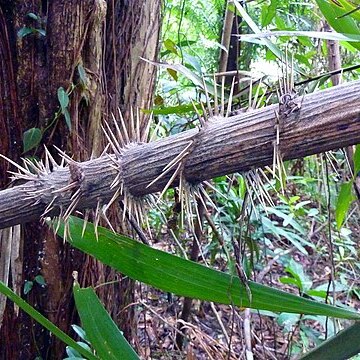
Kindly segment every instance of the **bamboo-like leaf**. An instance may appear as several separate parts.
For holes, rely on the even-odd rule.
[[[71,216],[69,220],[70,234],[67,238],[73,246],[89,254],[133,279],[149,284],[164,291],[183,296],[220,303],[273,311],[320,315],[352,319],[360,319],[360,315],[354,311],[328,305],[297,296],[249,281],[249,285],[252,295],[252,302],[250,303],[247,294],[246,288],[237,277],[215,270],[185,259],[152,248],[122,235],[117,235],[106,229],[98,227],[98,240],[94,232],[94,225],[89,222],[82,238],[83,220]],[[63,234],[63,224],[60,225],[59,234]]]
[[[267,38],[272,36],[276,37],[289,36],[303,36],[312,38],[316,38],[328,40],[341,41],[356,42],[360,42],[360,34],[351,34],[331,32],[307,31],[269,31],[267,32],[263,32],[254,34],[250,34],[236,35],[241,40],[246,41],[250,41],[254,39],[260,39]]]
[[[86,335],[97,354],[101,359],[114,360],[122,359],[131,360],[137,360],[139,358],[109,315],[103,306],[92,288],[80,288],[79,285],[74,285],[74,296],[77,309]]]
[[[236,8],[239,12],[241,16],[255,34],[261,34],[262,32],[260,29],[237,0],[234,0],[233,2]],[[269,39],[265,38],[261,40],[261,43],[266,46],[269,50],[271,50],[273,54],[281,60],[284,61],[286,58],[285,54],[272,42]],[[299,73],[303,75],[305,75],[299,67],[295,64],[294,65],[294,70]]]
[[[50,321],[41,314],[24,300],[16,294],[0,280],[0,292],[16,304],[20,308],[48,330],[54,335],[66,344],[74,349],[82,355],[88,359],[94,360],[98,360],[98,358],[78,344],[76,341],[71,338]]]
[[[359,353],[360,351],[359,332],[360,334],[360,322],[355,322],[355,324],[346,329],[341,331],[337,334],[329,339],[313,350],[301,357],[301,360],[343,360],[348,359],[353,356]]]

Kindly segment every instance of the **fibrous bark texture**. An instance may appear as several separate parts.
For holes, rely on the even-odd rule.
[[[2,138],[0,142],[0,153],[18,162],[21,156],[44,158],[43,145],[23,154],[23,133],[32,128],[40,128],[42,135],[41,144],[45,144],[56,158],[57,154],[52,145],[72,154],[74,160],[81,162],[100,155],[105,144],[101,126],[102,120],[111,120],[111,113],[119,107],[125,112],[130,112],[130,106],[149,108],[151,104],[156,69],[147,63],[140,61],[139,56],[156,61],[160,23],[160,0],[142,0],[64,0],[50,1],[38,0],[14,1],[0,0],[0,131]],[[33,281],[38,274],[44,277],[47,286],[41,286],[35,282],[26,299],[63,330],[69,332],[71,324],[77,322],[71,295],[73,270],[79,271],[79,281],[83,287],[121,279],[119,274],[59,241],[51,232],[34,218],[24,226],[0,232],[0,277],[20,294],[25,280]],[[4,300],[0,296],[0,358],[8,359],[51,358],[63,358],[65,346],[39,326],[8,302],[4,313]],[[98,294],[115,320],[131,326],[128,316],[121,320],[125,312],[121,312],[123,304],[131,302],[131,287],[127,286],[126,281],[100,288]],[[61,111],[58,92],[62,87],[69,97],[68,111],[71,124],[71,131]],[[8,162],[0,159],[0,188],[9,184],[7,172],[10,168]],[[112,222],[117,231],[122,224],[119,218],[113,217]],[[146,127],[147,117],[141,119],[142,126]],[[17,33],[22,29],[34,29],[30,32]],[[130,334],[124,325],[125,334]]]
[[[96,207],[100,198],[104,205],[111,199],[116,190],[112,185],[117,176],[121,178],[125,187],[133,197],[139,197],[162,190],[172,175],[171,171],[150,186],[148,185],[161,174],[164,168],[182,152],[192,141],[193,147],[184,161],[184,175],[187,182],[193,184],[218,176],[237,172],[241,172],[271,164],[273,160],[274,144],[276,137],[275,125],[277,121],[276,113],[279,105],[272,105],[258,110],[228,118],[215,117],[207,122],[203,128],[191,130],[153,142],[134,144],[125,150],[121,156],[105,155],[96,159],[74,164],[83,175],[83,193],[77,207],[78,210]],[[280,119],[280,153],[284,160],[298,158],[358,143],[360,139],[360,80],[299,98],[300,109]],[[67,187],[73,180],[72,167],[64,167],[36,180],[0,192],[0,227],[6,227],[38,218],[52,199],[55,191]],[[60,207],[70,206],[72,191],[65,191],[51,215],[56,215]],[[27,196],[34,192],[43,194],[39,197]]]

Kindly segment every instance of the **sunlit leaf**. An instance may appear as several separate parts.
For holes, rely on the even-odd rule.
[[[316,0],[316,1],[322,13],[331,27],[339,33],[346,34],[360,35],[360,30],[354,19],[349,16],[341,17],[346,14],[346,10],[336,5],[334,2],[325,0]],[[359,50],[360,50],[360,44],[358,43],[352,42],[351,45]]]
[[[279,0],[271,0],[270,5],[271,6],[264,5],[263,8],[262,12],[261,23],[262,27],[265,27],[270,24],[272,20],[276,14],[276,12]]]
[[[238,35],[239,39],[246,41],[257,39],[261,39],[268,38],[272,36],[277,37],[299,37],[299,36],[312,38],[316,38],[328,40],[341,41],[356,42],[360,42],[360,34],[344,33],[328,32],[306,31],[270,31],[266,32],[263,32],[255,34],[250,34]]]
[[[171,39],[166,39],[163,43],[164,47],[170,52],[173,52],[171,53],[177,54],[177,50],[176,45]]]

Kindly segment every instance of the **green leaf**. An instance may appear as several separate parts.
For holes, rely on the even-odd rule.
[[[84,329],[91,344],[100,358],[109,360],[128,359],[140,359],[128,343],[114,322],[106,311],[92,288],[80,288],[79,285],[74,285],[74,296],[77,309]]]
[[[170,69],[180,73],[185,76],[185,77],[191,81],[192,81],[195,86],[198,86],[204,90],[206,89],[208,93],[209,93],[215,96],[215,90],[214,85],[210,82],[205,82],[204,86],[203,78],[192,71],[185,66],[181,64],[171,64],[160,62],[156,62],[141,58],[143,60],[153,65],[166,68],[168,70]],[[251,76],[250,72],[244,71],[238,71],[239,75],[250,76]],[[225,98],[227,99],[229,95],[225,94]]]
[[[354,166],[354,173],[356,177],[360,171],[360,145],[359,143],[356,147],[353,158]]]
[[[41,19],[35,14],[36,13],[31,12],[26,15],[26,16],[32,19],[37,21]]]
[[[67,107],[69,103],[69,97],[67,93],[64,89],[63,87],[59,87],[57,91],[57,95],[61,108],[62,112],[64,112]]]
[[[174,70],[169,68],[168,70],[167,68],[167,71],[174,80],[177,81],[178,79],[177,71]]]
[[[319,346],[313,350],[301,357],[301,360],[337,360],[348,359],[360,352],[360,343],[359,339],[360,329],[360,322],[356,321],[355,324],[340,332],[331,338],[324,342]]]
[[[42,133],[40,129],[38,128],[31,128],[23,133],[23,151],[24,153],[28,151],[33,148],[37,147],[41,141],[42,137]]]
[[[350,1],[342,0],[337,0],[337,2],[334,2],[335,5],[340,4],[340,8],[342,8],[345,10],[345,14],[342,16],[345,17],[350,16],[354,18],[355,20],[360,21],[359,3],[358,1],[356,5]]]
[[[266,10],[263,10],[262,12],[262,16],[261,23],[262,27],[265,27],[270,24],[272,20],[276,14],[276,12],[278,4],[278,0],[271,0],[270,6],[264,5],[264,6]]]
[[[344,33],[328,32],[306,31],[268,31],[254,34],[250,34],[238,35],[239,39],[246,41],[251,41],[257,39],[262,39],[267,38],[272,36],[281,37],[306,37],[323,39],[328,40],[341,41],[360,42],[360,34]]]
[[[255,34],[261,34],[261,30],[259,28],[246,11],[240,4],[237,0],[234,0],[234,4],[236,8],[237,9],[244,20]],[[269,39],[265,38],[261,40],[261,44],[265,45],[265,46],[273,52],[282,62],[286,57],[280,49],[272,42]],[[295,64],[294,65],[294,70],[301,74],[306,76],[299,67]]]
[[[63,112],[63,114],[65,118],[66,123],[68,127],[69,131],[71,131],[71,121],[70,114],[67,108],[65,108]]]
[[[176,47],[178,48],[182,48],[188,46],[190,46],[196,43],[198,41],[188,40],[187,39],[176,43]],[[172,51],[167,49],[167,50],[161,52],[160,54],[160,58],[162,58],[167,55],[171,53],[175,53]]]
[[[35,29],[35,32],[39,33],[40,35],[45,37],[46,35],[46,31],[43,29]]]
[[[347,13],[345,9],[338,6],[333,1],[319,0],[315,0],[327,21],[331,26],[335,30],[339,33],[345,34],[349,34],[360,35],[360,30],[353,18],[349,16],[341,17]],[[352,46],[359,50],[360,50],[360,43],[351,43]]]
[[[148,110],[144,109],[143,112],[146,113],[156,115],[164,115],[175,114],[179,115],[194,112],[194,108],[193,104],[184,104],[182,105],[165,107],[155,108],[150,109],[152,110]],[[202,112],[202,109],[200,104],[195,104],[195,106],[200,113]]]
[[[34,279],[34,281],[38,283],[40,285],[45,286],[46,284],[44,277],[41,275],[37,275]]]
[[[340,190],[337,200],[335,212],[336,223],[337,225],[337,229],[340,229],[342,226],[349,208],[353,199],[352,188],[352,181],[350,181],[342,184]]]
[[[24,295],[26,295],[30,292],[33,287],[33,282],[31,281],[25,280],[24,289]]]
[[[20,38],[22,38],[28,35],[33,33],[34,31],[34,29],[26,27],[22,27],[17,33],[17,36]]]
[[[85,331],[79,326],[74,324],[72,325],[71,326],[75,332],[79,337],[85,341],[89,342],[86,336],[86,335]]]
[[[168,39],[166,39],[163,43],[164,47],[170,52],[175,54],[179,53],[177,51],[176,45],[172,40]]]
[[[87,82],[87,78],[85,69],[82,64],[78,64],[77,68],[80,80],[84,86]]]
[[[0,280],[0,292],[12,301],[17,305],[25,312],[31,316],[32,318],[43,326],[59,339],[69,346],[73,348],[77,351],[83,356],[91,360],[100,360],[95,356],[86,350],[55,325],[46,318],[24,300],[16,294],[7,286]]]
[[[69,220],[70,235],[68,239],[72,245],[133,279],[146,283],[167,292],[202,300],[272,311],[310,314],[355,319],[360,319],[360,315],[353,311],[324,304],[297,296],[250,281],[249,285],[252,295],[252,301],[250,305],[245,287],[237,277],[224,273],[147,246],[125,236],[116,234],[104,228],[98,227],[98,240],[95,235],[93,224],[88,223],[82,237],[84,221],[73,216]],[[64,224],[62,223],[59,229],[59,235],[63,234]]]

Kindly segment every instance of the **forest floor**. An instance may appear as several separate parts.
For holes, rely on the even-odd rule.
[[[186,322],[181,322],[179,318],[183,305],[183,298],[162,292],[142,284],[137,284],[136,299],[136,309],[138,328],[138,333],[134,344],[142,359],[246,359],[246,343],[251,351],[254,359],[296,359],[311,348],[321,343],[326,336],[331,334],[333,330],[334,320],[323,317],[305,316],[300,316],[296,314],[277,314],[269,312],[246,309],[241,309],[232,306],[213,304],[193,299],[189,317]],[[308,257],[287,244],[280,244],[294,260],[302,265],[306,274],[312,281],[312,289],[321,285],[327,289],[331,273],[331,265],[326,251],[317,252],[310,249]],[[257,272],[256,276],[260,283],[299,295],[299,290],[293,286],[282,284],[279,279],[284,276],[289,276],[280,257],[267,256],[262,268]],[[360,309],[360,300],[349,291],[342,291],[341,286],[336,293],[336,300],[355,309]],[[312,243],[316,243],[317,248],[326,249],[326,234],[320,231],[310,235]],[[179,324],[184,325],[182,330],[185,334],[181,351],[176,344],[176,335],[179,331]],[[169,243],[162,242],[156,245],[163,250],[173,251]],[[336,321],[337,330],[348,326],[350,321]],[[354,287],[360,286],[355,274],[352,283]],[[360,227],[356,226],[355,233],[360,234]]]

